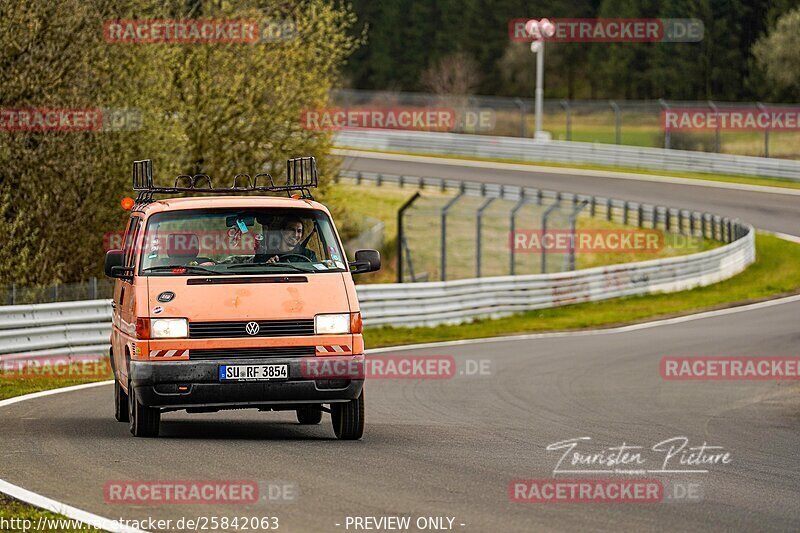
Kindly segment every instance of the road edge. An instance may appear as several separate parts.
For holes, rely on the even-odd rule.
[[[575,175],[636,181],[676,184],[710,188],[718,188],[772,194],[795,196],[800,196],[800,189],[772,186],[719,181],[711,179],[689,178],[665,175],[640,174],[626,171],[584,169],[531,164],[487,161],[476,159],[449,157],[440,157],[435,155],[425,154],[420,155],[377,151],[367,151],[342,147],[331,150],[331,154],[343,157],[358,157],[366,159],[374,159],[413,162],[442,165],[517,171],[531,173],[541,173]]]

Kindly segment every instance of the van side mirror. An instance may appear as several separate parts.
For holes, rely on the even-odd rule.
[[[355,261],[348,263],[351,269],[351,273],[355,274],[379,271],[381,267],[381,259],[379,251],[368,249],[363,250],[357,250],[355,254]]]
[[[106,254],[104,267],[105,275],[109,277],[130,280],[132,280],[132,269],[124,266],[124,250],[109,250]]]

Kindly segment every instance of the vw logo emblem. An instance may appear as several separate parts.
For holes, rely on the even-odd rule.
[[[260,327],[258,323],[256,322],[248,322],[245,327],[246,333],[247,333],[252,336],[258,334]]]

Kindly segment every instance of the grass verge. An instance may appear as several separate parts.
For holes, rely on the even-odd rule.
[[[0,494],[0,520],[11,527],[0,527],[1,532],[35,531],[38,526],[43,526],[39,531],[56,531],[63,533],[82,531],[98,531],[87,526],[79,527],[77,521],[40,509],[4,495]]]
[[[662,171],[654,171],[621,166],[608,166],[592,164],[564,163],[544,161],[534,162],[505,158],[491,158],[471,156],[447,155],[432,153],[373,150],[354,148],[338,147],[342,150],[353,150],[367,152],[381,153],[416,156],[433,157],[445,159],[456,159],[528,165],[534,167],[551,167],[641,174],[645,175],[684,178],[731,183],[795,189],[800,189],[800,182],[778,178],[762,178],[740,175],[728,175],[677,171],[666,173]]]
[[[800,246],[767,234],[758,234],[756,239],[757,259],[747,270],[732,278],[709,286],[673,293],[624,298],[545,309],[523,313],[500,319],[485,319],[459,325],[421,328],[378,328],[365,330],[365,343],[370,348],[407,344],[541,332],[566,331],[587,328],[604,328],[743,304],[800,292]]]
[[[89,377],[60,378],[30,377],[21,377],[4,375],[0,371],[0,400],[31,393],[76,385],[86,383],[114,379],[110,371],[105,376],[93,375]]]

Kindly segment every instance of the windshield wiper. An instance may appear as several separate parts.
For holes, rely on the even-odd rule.
[[[192,265],[160,265],[143,269],[143,272],[147,272],[150,271],[154,272],[171,270],[178,269],[184,269],[188,271],[190,270],[196,272],[207,273],[217,275],[221,273],[200,266]]]
[[[313,269],[302,268],[290,263],[282,262],[273,262],[269,263],[265,262],[259,262],[257,263],[238,263],[228,266],[228,270],[238,269],[239,268],[262,267],[274,267],[283,268],[287,267],[299,272],[309,273],[310,272],[317,272]]]

